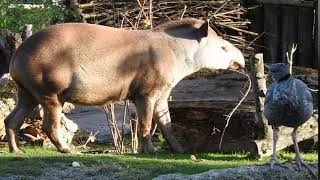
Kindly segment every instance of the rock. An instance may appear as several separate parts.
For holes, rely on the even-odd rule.
[[[70,113],[74,108],[75,110],[75,107],[72,103],[66,102],[65,102],[63,106],[63,113],[66,113],[64,114]]]
[[[5,134],[4,125],[4,118],[12,111],[15,106],[16,102],[16,91],[15,84],[12,80],[9,74],[5,74],[0,80],[0,140],[3,140]],[[26,122],[22,125],[22,131],[28,139],[25,140],[29,141],[38,141],[44,146],[50,146],[50,141],[42,130],[42,119],[43,115],[42,108],[39,104],[39,107],[28,117]],[[75,133],[78,129],[78,125],[71,120],[67,118],[63,113],[61,119],[63,136],[66,142],[69,144],[71,143]],[[69,112],[74,108],[73,104],[69,103],[65,103],[63,109],[64,113]]]
[[[0,78],[0,140],[4,140],[3,139],[5,135],[4,123],[4,119],[13,109],[15,105],[16,101],[15,92],[16,92],[15,87],[15,85],[8,74],[6,74],[2,77],[4,78]]]
[[[72,164],[72,167],[80,167],[81,166],[79,162],[74,161]]]
[[[2,112],[0,112],[0,141],[4,139],[5,133],[4,122],[3,124],[4,114],[3,116]]]
[[[203,179],[226,180],[253,180],[276,179],[288,179],[292,180],[311,179],[316,179],[307,168],[303,167],[301,171],[299,171],[297,165],[291,162],[288,162],[283,164],[275,166],[273,170],[270,170],[270,164],[261,165],[245,166],[238,168],[216,169],[212,170],[202,173],[191,175],[176,174],[172,174],[162,175],[153,180],[163,180],[180,179],[186,180]],[[314,172],[318,175],[318,163],[308,164]]]
[[[79,129],[78,125],[71,120],[69,119],[62,113],[61,121],[64,133],[64,138],[68,144],[72,144],[71,143],[76,131]]]
[[[111,167],[112,170],[116,172],[118,172],[122,171],[126,168],[124,164],[118,163],[113,163]]]

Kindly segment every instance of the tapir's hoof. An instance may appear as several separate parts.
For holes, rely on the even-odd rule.
[[[61,153],[71,153],[71,149],[69,148],[66,148],[59,150]]]
[[[70,152],[72,154],[81,154],[81,150],[80,150],[77,148],[73,146],[72,145]]]
[[[154,154],[155,152],[155,151],[152,145],[149,144],[145,144],[144,146],[143,144],[142,153],[147,154]]]
[[[173,151],[177,153],[185,153],[186,152],[180,145],[179,147],[173,148]]]
[[[185,150],[179,143],[174,143],[170,145],[170,148],[173,152],[178,153],[185,153],[186,152],[186,148]]]
[[[145,154],[155,154],[155,150],[153,149],[151,150],[143,150],[142,153]]]
[[[16,150],[10,150],[10,153],[17,154],[23,154],[25,152],[19,149],[14,149]]]

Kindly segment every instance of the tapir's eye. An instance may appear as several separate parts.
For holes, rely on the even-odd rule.
[[[227,50],[225,46],[220,47],[226,52]]]

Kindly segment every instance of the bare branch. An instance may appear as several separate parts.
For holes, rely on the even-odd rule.
[[[250,77],[247,73],[239,71],[233,70],[231,70],[237,72],[246,76],[248,80],[248,88],[246,92],[242,98],[232,111],[227,115],[226,116],[226,121],[227,121],[222,133],[219,144],[219,149],[221,149],[222,144],[224,135],[229,124],[229,122],[233,114],[238,108],[247,96],[249,94],[251,87],[251,81]]]
[[[289,66],[289,73],[292,74],[292,69],[293,59],[293,55],[297,48],[297,44],[295,44],[293,43],[290,50],[289,51],[289,52],[286,52],[287,60],[287,62]],[[290,56],[289,54],[290,53]]]
[[[184,4],[184,9],[182,15],[181,14],[180,20],[182,20],[187,8],[186,4],[185,6]]]

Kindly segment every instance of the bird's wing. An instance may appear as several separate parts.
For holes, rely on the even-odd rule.
[[[301,100],[300,103],[302,103],[304,105],[308,105],[309,103],[313,103],[312,96],[311,92],[308,90],[308,86],[302,81],[298,79],[294,79],[295,87],[297,90],[298,88],[298,96],[299,96]]]
[[[275,84],[274,83],[270,85],[267,90],[264,104],[265,105],[269,103],[270,103],[270,102],[272,99],[273,91],[275,87]]]

